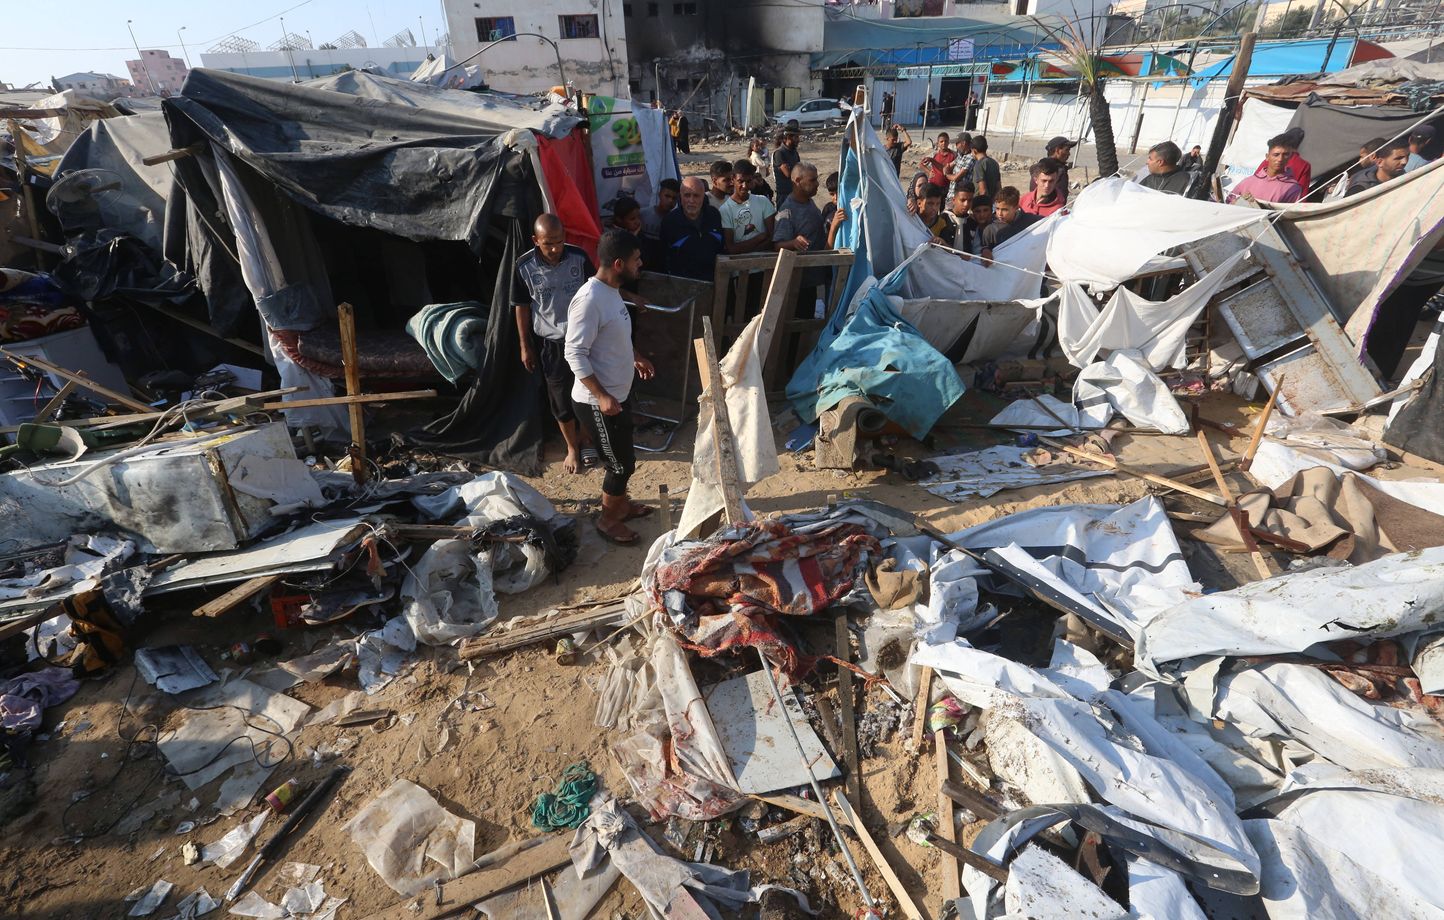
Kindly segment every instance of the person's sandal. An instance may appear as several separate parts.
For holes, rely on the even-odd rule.
[[[607,542],[617,546],[632,546],[637,544],[640,540],[640,535],[634,531],[627,529],[631,535],[629,539],[615,536],[606,532],[602,527],[599,521],[594,526],[597,533]]]
[[[624,522],[648,517],[654,513],[655,509],[648,505],[639,502],[631,501],[628,513],[623,519]]]

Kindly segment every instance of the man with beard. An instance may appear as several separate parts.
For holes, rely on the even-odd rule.
[[[576,378],[572,391],[576,416],[583,422],[599,452],[605,475],[602,486],[602,509],[595,526],[599,536],[616,545],[633,545],[641,538],[626,522],[649,515],[654,509],[631,500],[627,485],[635,469],[631,391],[635,377],[648,380],[655,374],[652,364],[632,347],[632,321],[619,289],[636,285],[642,269],[640,246],[636,238],[625,231],[607,230],[598,242],[598,272],[577,291],[568,308],[564,356]]]
[[[717,255],[724,249],[724,235],[719,211],[707,203],[708,192],[707,185],[701,177],[691,176],[681,182],[681,204],[663,219],[661,231],[662,242],[667,253],[666,274],[708,281],[713,280]]]

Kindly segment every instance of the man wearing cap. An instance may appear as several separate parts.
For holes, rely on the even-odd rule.
[[[798,151],[799,131],[789,123],[788,127],[784,128],[781,138],[774,151],[772,161],[774,173],[774,188],[779,204],[793,192],[792,170],[802,160]]]
[[[1424,151],[1435,140],[1435,129],[1428,125],[1422,125],[1415,128],[1409,136],[1409,144],[1410,154],[1406,164],[1405,171],[1407,173],[1426,165],[1431,162],[1431,158],[1426,157]]]
[[[1057,190],[1061,204],[1066,204],[1069,193],[1069,182],[1068,167],[1072,148],[1078,144],[1062,136],[1055,136],[1048,141],[1046,147],[1046,157],[1055,161],[1061,166],[1061,171],[1058,175]],[[1030,182],[1029,190],[1033,191],[1036,187],[1036,176]]]

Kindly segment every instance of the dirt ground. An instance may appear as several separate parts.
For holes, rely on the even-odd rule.
[[[262,755],[280,761],[268,787],[292,777],[315,781],[332,768],[313,757],[314,749],[350,745],[340,758],[355,768],[322,814],[281,858],[319,864],[327,892],[349,899],[338,916],[360,919],[399,900],[367,864],[346,830],[347,821],[396,779],[407,778],[430,790],[447,809],[476,822],[476,855],[536,834],[529,824],[529,806],[572,762],[588,761],[606,787],[625,799],[630,790],[611,756],[608,735],[593,723],[597,684],[605,672],[605,659],[595,656],[577,665],[559,665],[548,647],[531,647],[468,667],[446,649],[421,655],[415,669],[371,698],[367,708],[392,708],[401,718],[383,731],[316,726],[302,728],[289,752],[278,746]],[[240,870],[183,865],[182,844],[213,842],[264,804],[218,819],[213,810],[218,781],[193,794],[177,780],[163,780],[150,738],[177,725],[183,713],[125,666],[85,683],[75,698],[46,712],[45,738],[30,749],[35,800],[0,831],[0,913],[25,918],[108,918],[125,916],[124,895],[163,877],[177,888],[155,918],[168,918],[177,899],[202,885],[218,899]],[[815,509],[832,496],[864,495],[918,513],[943,530],[953,530],[1027,508],[1078,502],[1125,502],[1152,489],[1140,480],[1114,477],[1001,493],[992,500],[949,504],[893,473],[817,471],[808,455],[783,454],[783,471],[754,487],[748,502],[761,514]],[[941,901],[941,866],[937,851],[919,848],[901,835],[908,817],[936,808],[937,788],[931,752],[913,753],[897,735],[862,762],[862,817],[914,898],[934,917]],[[832,849],[824,827],[764,846],[733,821],[719,826],[714,861],[754,870],[754,884],[811,885],[823,918],[850,915],[860,904]],[[581,558],[556,581],[501,600],[502,618],[533,615],[566,603],[617,596],[638,576],[648,542],[661,532],[656,515],[642,523],[643,545],[622,549],[598,541],[583,513]],[[244,607],[215,620],[193,619],[183,608],[170,611],[141,644],[193,643],[217,671],[228,666],[219,656],[232,643],[272,628],[269,612]],[[653,503],[665,483],[679,506],[689,480],[691,428],[686,428],[667,453],[644,456],[634,481],[634,496]],[[1193,438],[1125,437],[1114,444],[1122,460],[1164,473],[1201,462]],[[530,482],[563,507],[597,496],[601,474],[568,475],[561,470],[559,446],[551,444],[545,472]],[[988,397],[970,393],[939,427],[934,451],[998,443],[997,434],[954,427],[993,410]],[[1183,539],[1197,576],[1222,588],[1248,567]],[[318,683],[300,684],[286,692],[313,707],[322,707],[357,689],[354,673],[342,673]],[[646,916],[638,894],[622,880],[591,916],[608,920]],[[283,632],[285,659],[321,647],[346,629]],[[1207,397],[1202,412],[1214,420],[1247,423],[1251,410],[1232,397]],[[494,707],[462,712],[450,704],[466,690],[481,690]],[[859,719],[886,699],[881,690],[859,691]],[[273,902],[280,898],[274,866],[254,887]],[[886,904],[893,900],[865,857],[869,889]],[[1213,436],[1223,458],[1237,456],[1245,441]],[[22,801],[28,790],[15,783],[0,793],[0,805]],[[927,456],[927,448],[905,439],[894,448],[900,455]],[[1383,475],[1437,474],[1438,470],[1401,468]],[[1169,507],[1193,507],[1173,498]]]

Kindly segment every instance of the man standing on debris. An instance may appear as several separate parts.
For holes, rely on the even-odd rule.
[[[784,129],[779,143],[773,154],[774,186],[779,205],[791,195],[793,187],[792,173],[801,160],[798,150],[799,134],[797,130],[789,127]]]
[[[988,142],[985,136],[979,135],[973,138],[974,161],[971,179],[978,195],[994,196],[1001,187],[1000,170],[998,163],[988,155]]]
[[[1024,212],[1042,217],[1047,217],[1066,206],[1066,199],[1060,181],[1067,171],[1059,162],[1048,156],[1037,162],[1030,170],[1030,182],[1031,190],[1021,196],[1019,206]]]
[[[1192,177],[1190,173],[1180,168],[1179,164],[1183,153],[1173,141],[1164,141],[1150,148],[1147,158],[1148,175],[1143,178],[1140,184],[1147,188],[1173,195],[1184,195],[1188,190]]]
[[[1404,174],[1409,152],[1409,144],[1403,137],[1382,143],[1375,154],[1375,168],[1362,170],[1351,179],[1345,195],[1351,196],[1396,178]]]
[[[1291,203],[1299,201],[1304,196],[1304,190],[1289,170],[1287,165],[1292,151],[1282,135],[1270,139],[1268,154],[1264,164],[1252,175],[1236,183],[1225,199],[1230,205],[1242,196],[1257,201],[1280,203]]]
[[[671,275],[709,281],[713,280],[716,259],[725,244],[719,211],[707,203],[708,192],[706,183],[699,177],[691,176],[681,182],[681,204],[662,221],[662,241],[667,253],[666,272]]]
[[[751,194],[751,185],[757,169],[748,159],[738,159],[733,166],[734,172],[733,192],[719,209],[726,254],[744,254],[770,249],[776,210],[772,203],[765,198]]]
[[[637,284],[643,264],[638,239],[623,231],[607,230],[598,243],[599,271],[576,292],[567,310],[565,358],[576,378],[571,392],[576,415],[582,420],[598,447],[605,472],[602,488],[602,509],[595,526],[601,537],[617,545],[633,545],[641,538],[626,522],[651,514],[652,508],[630,500],[627,484],[635,468],[631,390],[635,378],[651,379],[655,370],[649,361],[632,347],[632,321],[619,289]]]
[[[734,167],[732,163],[725,160],[717,160],[712,163],[710,169],[710,178],[709,203],[719,210],[733,192],[734,176]]]
[[[555,214],[547,213],[537,217],[534,225],[533,248],[522,255],[515,264],[510,290],[520,342],[522,363],[529,373],[542,370],[549,406],[566,443],[567,454],[562,467],[569,473],[575,473],[581,468],[584,452],[590,461],[596,457],[579,425],[572,404],[573,375],[564,353],[569,304],[576,293],[596,270],[584,251],[566,243],[565,227]]]

